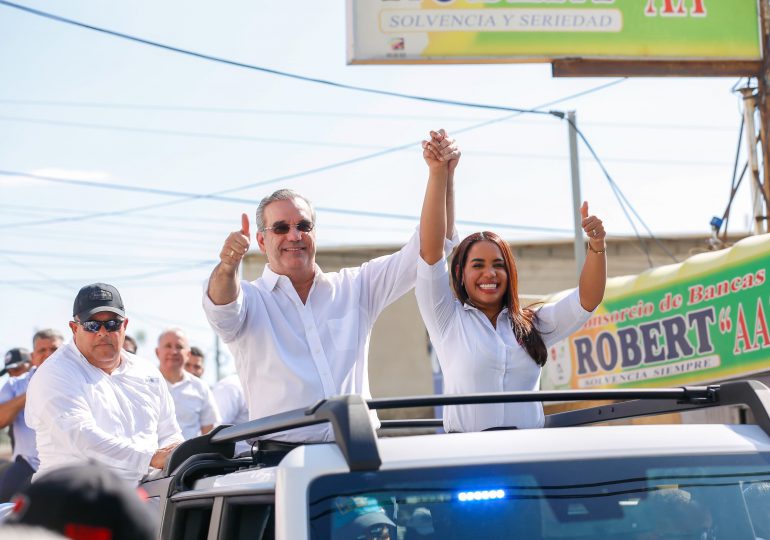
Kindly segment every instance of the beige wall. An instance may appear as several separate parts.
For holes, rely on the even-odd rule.
[[[427,334],[418,311],[414,294],[410,292],[385,310],[374,327],[370,345],[370,381],[373,397],[407,396],[433,393],[433,382],[427,343]],[[538,296],[574,287],[577,283],[572,242],[533,243],[511,243],[519,270],[520,294]],[[637,239],[612,239],[608,246],[608,269],[610,277],[640,273],[650,267]],[[372,258],[396,251],[397,246],[372,248],[324,248],[317,252],[317,264],[326,271],[334,271],[343,267],[356,266]],[[680,261],[692,255],[706,250],[705,236],[665,238],[662,243]],[[252,280],[261,275],[265,260],[261,253],[247,256],[244,272],[246,278]],[[657,265],[669,264],[673,262],[658,245],[649,245],[652,261]],[[400,416],[390,413],[381,415],[384,419]]]

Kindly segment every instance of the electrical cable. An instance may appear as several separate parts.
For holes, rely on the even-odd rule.
[[[256,205],[260,201],[244,198],[223,197],[218,195],[194,194],[154,188],[147,188],[124,184],[112,184],[87,180],[65,179],[27,173],[0,170],[0,176],[13,176],[24,177],[56,183],[83,185],[108,189],[114,189],[135,192],[140,192],[170,196],[179,196],[187,198],[204,198],[227,202],[246,203]],[[316,211],[347,215],[403,220],[415,222],[419,220],[419,216],[348,209],[344,209],[316,206]],[[558,234],[568,233],[571,231],[566,229],[497,223],[457,220],[458,224],[465,225],[482,226]],[[0,229],[5,229],[70,221],[78,221],[84,216],[74,216],[27,222],[19,222],[0,224]],[[89,214],[88,217],[109,217],[120,215],[120,212],[105,211],[95,214]],[[152,205],[141,208],[149,208],[158,205]]]
[[[722,218],[724,225],[722,241],[725,244],[727,237],[727,230],[729,222],[729,218],[732,204],[738,188],[748,167],[748,160],[746,163],[741,174],[739,179],[737,179],[737,172],[743,135],[745,124],[745,116],[741,114],[741,119],[735,156],[731,184],[730,194],[727,205],[723,213]]]
[[[67,221],[80,221],[109,216],[125,215],[131,213],[175,205],[199,199],[211,199],[226,202],[245,203],[254,204],[255,201],[248,199],[220,198],[224,194],[249,189],[330,170],[367,160],[415,146],[419,143],[408,143],[370,154],[287,175],[243,185],[217,192],[202,194],[171,192],[164,190],[157,190],[150,192],[154,194],[182,197],[177,200],[132,207],[117,211],[93,213],[53,220],[42,220],[31,222],[22,222],[0,225],[0,229],[34,225],[44,225]],[[549,107],[558,103],[578,98],[614,86],[623,82],[628,79],[622,78],[587,89],[537,106],[536,109]],[[131,191],[151,189],[124,185],[120,187],[114,184],[107,184],[81,180],[73,180],[68,183],[89,187],[98,187],[110,189],[123,189]],[[461,129],[463,132],[484,127],[493,123],[506,121],[523,113],[515,113]],[[0,170],[0,176],[10,176],[19,175],[36,178],[29,173],[20,173]],[[51,181],[66,182],[66,179],[54,179],[37,175],[38,179]]]
[[[542,111],[503,106],[475,103],[413,95],[390,91],[346,84],[324,79],[316,78],[232,60],[185,49],[92,25],[4,0],[0,0],[0,4],[15,9],[55,21],[98,32],[115,37],[204,60],[302,81],[342,89],[399,98],[438,104],[476,108],[481,109],[544,115],[551,115],[554,111]]]
[[[141,128],[126,126],[98,124],[18,117],[0,116],[0,121],[25,123],[63,127],[74,127],[84,129],[99,130],[169,136],[235,141],[256,142],[270,144],[280,144],[314,146],[338,148],[365,149],[363,150],[382,149],[382,146],[353,143],[344,143],[303,140],[282,139],[271,137],[260,137],[245,135],[237,135],[218,133],[190,132],[190,131]]]
[[[231,60],[164,44],[96,26],[3,0],[0,0],[0,4],[45,18],[95,31],[123,39],[202,59],[298,80],[349,90],[440,104],[520,113],[550,115],[565,118],[564,112],[556,111],[545,111],[449,100],[407,94],[351,85],[323,79],[315,78]],[[596,160],[620,202],[621,198],[644,227],[652,239],[676,262],[676,258],[654,235],[615,183],[582,132],[567,118]],[[647,249],[621,202],[622,208],[641,243],[651,266],[652,262]]]
[[[400,121],[404,120],[433,122],[438,121],[452,122],[479,121],[479,117],[436,115],[407,115],[359,112],[265,109],[203,106],[180,106],[156,104],[138,104],[111,102],[91,102],[48,100],[0,99],[0,105],[4,104],[43,107],[88,108],[126,110],[175,112],[194,113],[237,114],[315,117],[366,118],[371,119]],[[638,129],[701,131],[706,130],[732,132],[734,128],[730,126],[723,126],[711,124],[655,124],[623,122],[589,121],[582,121],[581,126]],[[545,120],[533,119],[526,122],[534,124],[544,124]]]
[[[676,258],[653,233],[638,213],[630,203],[611,176],[592,146],[589,142],[584,134],[575,124],[572,120],[567,117],[566,120],[576,132],[598,164],[620,204],[621,208],[629,221],[645,253],[651,268],[654,266],[648,249],[639,234],[637,229],[626,210],[625,205],[629,208],[639,222],[646,230],[649,236],[674,262],[679,262]]]

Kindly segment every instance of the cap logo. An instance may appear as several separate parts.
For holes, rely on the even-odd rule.
[[[5,356],[4,362],[6,363],[6,364],[10,362],[12,358],[12,354],[11,352],[7,352]]]
[[[96,301],[112,301],[113,297],[112,293],[106,290],[99,289],[89,291],[89,297],[88,295],[89,300]]]

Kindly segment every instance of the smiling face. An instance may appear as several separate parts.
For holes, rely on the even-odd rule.
[[[257,231],[257,239],[260,249],[266,254],[271,270],[276,273],[294,278],[306,278],[313,275],[315,262],[315,229],[306,233],[298,231],[295,226],[302,221],[312,222],[312,213],[306,202],[298,198],[287,200],[277,200],[267,205],[264,210],[264,222],[267,227],[273,227],[283,223],[291,225],[289,233],[281,235],[272,230]]]
[[[502,252],[496,244],[488,240],[482,240],[475,243],[469,248],[467,258],[462,273],[462,284],[472,304],[487,315],[491,319],[497,316],[504,306],[505,299],[508,286],[508,274]]]
[[[108,332],[103,324],[96,333],[86,331],[78,322],[70,322],[69,325],[73,333],[73,339],[76,346],[89,363],[109,374],[120,365],[120,354],[125,336],[128,319],[122,319],[122,324],[116,332]],[[97,321],[105,321],[113,319],[121,320],[119,316],[111,312],[100,312],[91,316],[88,320]]]
[[[186,336],[182,332],[174,330],[170,330],[159,336],[158,346],[155,351],[159,361],[159,369],[167,379],[171,376],[178,378],[181,376],[183,367],[190,357],[190,346]]]

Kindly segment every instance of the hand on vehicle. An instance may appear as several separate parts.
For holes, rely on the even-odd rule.
[[[157,450],[151,459],[150,466],[157,469],[163,469],[168,459],[173,452],[173,450],[181,443],[173,443]]]

